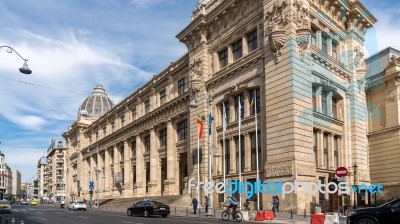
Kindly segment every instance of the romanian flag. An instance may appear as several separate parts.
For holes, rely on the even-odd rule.
[[[198,128],[198,138],[202,138],[203,134],[203,123],[200,117],[197,118]]]
[[[251,112],[253,110],[254,106],[254,96],[251,101],[249,111]]]

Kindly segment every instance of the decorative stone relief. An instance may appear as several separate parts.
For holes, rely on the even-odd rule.
[[[302,164],[297,164],[297,175],[300,176],[308,176],[315,177],[316,175],[316,167],[314,165]]]
[[[197,97],[199,93],[202,89],[204,85],[204,84],[202,80],[202,67],[201,69],[202,60],[200,59],[196,59],[198,60],[194,60],[194,62],[189,66],[190,70],[190,76],[189,74],[190,79],[190,83],[192,90],[196,97]]]
[[[265,27],[265,36],[268,37],[269,43],[272,50],[274,51],[275,61],[277,63],[280,61],[281,49],[284,45],[286,41],[286,32],[284,28],[289,22],[288,15],[283,13],[284,9],[288,4],[285,0],[283,0],[280,4],[278,0],[275,2],[271,11],[266,13],[265,20],[266,20]]]
[[[356,47],[355,47],[353,51],[354,55],[354,68],[358,68],[359,64],[360,66],[360,61],[363,59],[364,55],[363,51],[360,46]]]
[[[388,90],[386,93],[385,97],[386,101],[393,102],[396,100],[396,94],[394,90]]]
[[[276,177],[291,176],[293,175],[293,164],[283,164],[285,165],[267,166],[266,167],[266,172],[265,177],[268,178]]]
[[[293,6],[296,8],[295,12],[294,10],[292,15],[293,19],[293,21],[296,25],[298,30],[299,29],[308,29],[309,31],[310,25],[309,12],[310,6],[308,0],[296,0],[293,2]]]
[[[365,91],[369,83],[369,79],[368,79],[365,77],[361,78],[363,79],[357,80],[358,86],[359,91]]]

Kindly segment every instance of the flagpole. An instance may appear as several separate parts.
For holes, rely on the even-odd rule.
[[[223,167],[223,178],[224,186],[226,186],[226,172],[225,155],[225,149],[226,151],[225,144],[225,140],[226,124],[226,114],[225,105],[223,102],[223,150],[222,157],[223,163],[222,161]],[[224,192],[224,199],[225,197],[225,190]]]
[[[240,130],[241,126],[241,107],[240,100],[241,98],[239,94],[238,103],[238,129],[239,134],[238,141],[239,145],[238,149],[239,153],[239,183],[241,183],[241,134]],[[241,204],[242,206],[241,199],[241,190],[239,193],[239,210],[241,210]]]
[[[255,105],[254,109],[255,123],[256,130],[255,134],[256,142],[256,182],[258,185],[259,177],[259,163],[258,146],[258,130],[257,115],[258,117],[257,108],[257,100],[256,91],[254,88],[254,101]],[[260,210],[259,189],[257,192],[257,211],[259,211]]]
[[[199,186],[200,180],[200,144],[199,142],[200,134],[198,130],[197,137],[198,135],[197,142],[197,164],[198,168],[197,173],[197,186]],[[199,195],[199,191],[197,191],[197,200],[200,201]]]

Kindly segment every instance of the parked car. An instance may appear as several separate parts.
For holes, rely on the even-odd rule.
[[[9,201],[7,200],[0,200],[0,213],[11,213],[11,206]]]
[[[28,205],[29,203],[25,200],[21,200],[20,204],[23,205]]]
[[[37,201],[31,200],[30,203],[30,205],[37,205]]]
[[[151,215],[161,215],[162,217],[166,217],[170,214],[170,210],[169,206],[160,202],[156,201],[141,201],[127,208],[127,215],[130,216],[141,216],[148,217]]]
[[[77,201],[75,202],[71,202],[68,206],[68,210],[85,210],[85,212],[87,208],[85,203],[82,201]]]
[[[392,200],[378,207],[368,208],[363,208],[357,209],[349,213],[347,217],[347,224],[398,224],[400,219],[400,198],[398,199]]]

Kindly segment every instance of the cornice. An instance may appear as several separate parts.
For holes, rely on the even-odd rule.
[[[367,133],[367,136],[377,135],[381,134],[385,134],[386,132],[395,131],[399,131],[400,133],[400,125],[393,125],[395,126],[385,127],[382,129],[374,131],[371,131]]]

